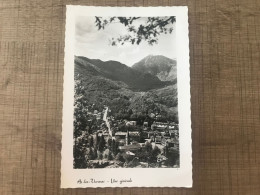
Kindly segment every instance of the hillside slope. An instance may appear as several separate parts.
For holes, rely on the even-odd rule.
[[[87,105],[95,105],[100,108],[105,105],[109,107],[112,111],[112,113],[116,118],[130,117],[128,113],[132,113],[131,117],[143,116],[153,113],[162,113],[166,114],[168,118],[176,119],[178,115],[177,110],[178,105],[177,96],[177,85],[172,82],[164,82],[149,73],[144,74],[140,72],[115,61],[104,62],[100,60],[93,60],[83,57],[75,57],[75,80],[80,81],[83,90],[82,94]]]
[[[148,73],[155,76],[161,80],[162,81],[175,81],[176,83],[177,75],[177,65],[176,61],[161,55],[149,55],[133,65],[132,68],[141,72]]]
[[[128,88],[133,90],[136,91],[145,91],[158,88],[164,87],[171,84],[171,82],[167,81],[162,81],[155,76],[150,74],[146,72],[141,72],[118,62],[116,61],[109,61],[103,62],[105,61],[89,59],[85,57],[77,57],[76,55],[75,60],[75,67],[76,73],[80,73],[81,71],[85,72],[89,72],[85,74],[90,74],[94,76],[100,76],[111,80],[114,81],[125,83],[128,87]]]

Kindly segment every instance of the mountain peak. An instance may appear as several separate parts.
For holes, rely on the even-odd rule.
[[[145,73],[149,73],[157,77],[161,80],[164,81],[172,81],[176,80],[177,76],[177,72],[176,61],[162,55],[149,55],[147,56],[138,62],[133,65],[132,68]]]
[[[149,59],[154,60],[158,59],[159,60],[173,60],[167,57],[162,55],[157,55],[151,54],[149,55],[144,58],[142,58],[148,60]]]

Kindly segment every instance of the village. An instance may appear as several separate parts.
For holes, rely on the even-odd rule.
[[[170,121],[168,122],[160,122],[158,119],[158,113],[154,113],[154,120],[145,120],[138,124],[135,120],[120,119],[115,119],[111,113],[111,111],[108,106],[103,106],[103,108],[98,110],[92,109],[91,108],[87,109],[87,121],[88,125],[87,131],[83,131],[82,135],[75,139],[75,145],[81,145],[85,153],[84,161],[87,168],[118,168],[122,167],[126,168],[130,167],[143,168],[160,167],[164,168],[171,167],[179,168],[179,129],[178,124]]]

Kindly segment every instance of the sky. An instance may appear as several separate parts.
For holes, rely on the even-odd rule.
[[[138,45],[134,44],[126,43],[123,45],[111,46],[109,42],[113,37],[115,38],[128,33],[125,27],[120,23],[116,23],[110,24],[103,30],[99,30],[95,25],[95,17],[89,16],[76,16],[75,41],[75,56],[84,56],[91,59],[99,59],[103,61],[114,60],[130,66],[144,58],[149,55],[163,55],[167,57],[172,59],[176,58],[176,39],[175,24],[173,24],[173,32],[170,34],[161,34],[159,37],[158,44],[150,45],[147,42],[143,41]],[[139,25],[138,23],[135,25]]]

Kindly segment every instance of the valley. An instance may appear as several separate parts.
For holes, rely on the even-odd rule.
[[[179,140],[177,84],[176,67],[176,61],[170,59],[163,56],[149,56],[130,67],[115,61],[104,61],[75,56],[75,73],[74,78],[75,82],[74,123],[74,168],[106,168],[129,167],[179,167]]]

